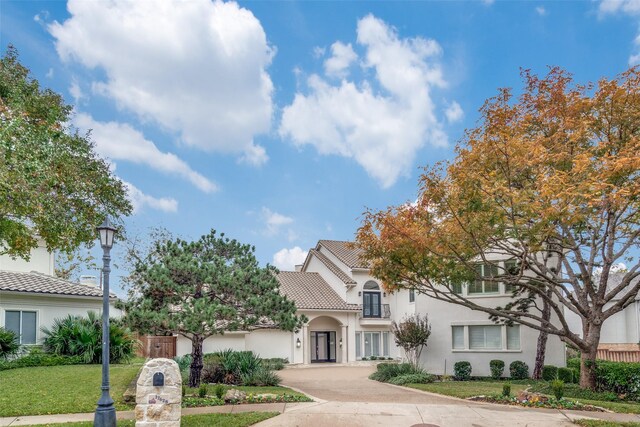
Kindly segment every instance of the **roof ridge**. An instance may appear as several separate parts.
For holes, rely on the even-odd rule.
[[[341,269],[334,263],[325,255],[321,252],[315,249],[311,249],[310,252],[317,256],[318,259],[337,277],[345,284],[356,284],[357,282],[350,277]]]

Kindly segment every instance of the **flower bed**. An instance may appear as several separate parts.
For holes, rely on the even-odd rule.
[[[596,406],[581,403],[576,401],[563,398],[558,400],[552,397],[548,397],[533,393],[522,393],[517,396],[511,396],[485,395],[470,397],[468,400],[519,406],[538,408],[564,409],[600,412],[605,412],[605,410]]]
[[[247,393],[247,394],[238,398],[220,398],[213,396],[208,396],[202,397],[191,395],[184,396],[182,400],[182,407],[221,406],[227,404],[235,405],[240,404],[269,403],[286,402],[286,403],[299,402],[311,402],[312,400],[306,396],[289,394],[288,393],[280,394],[265,393],[261,394]]]

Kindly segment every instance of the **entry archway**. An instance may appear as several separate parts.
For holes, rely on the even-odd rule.
[[[315,363],[342,362],[341,346],[346,344],[347,337],[342,337],[342,323],[336,319],[330,316],[320,316],[311,320],[308,325],[308,337],[306,337],[309,343],[309,354],[307,358],[308,362]]]

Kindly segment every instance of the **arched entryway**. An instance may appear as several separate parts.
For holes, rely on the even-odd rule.
[[[313,363],[318,363],[341,362],[341,347],[346,344],[346,337],[342,337],[342,324],[334,318],[327,316],[320,316],[311,320],[308,325],[308,335],[307,339],[309,343],[309,354],[307,358],[308,362]]]

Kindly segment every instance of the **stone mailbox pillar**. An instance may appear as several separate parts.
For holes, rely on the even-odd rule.
[[[137,381],[135,414],[136,418],[136,427],[179,427],[181,414],[182,381],[178,365],[174,360],[162,358],[156,358],[146,362]]]

